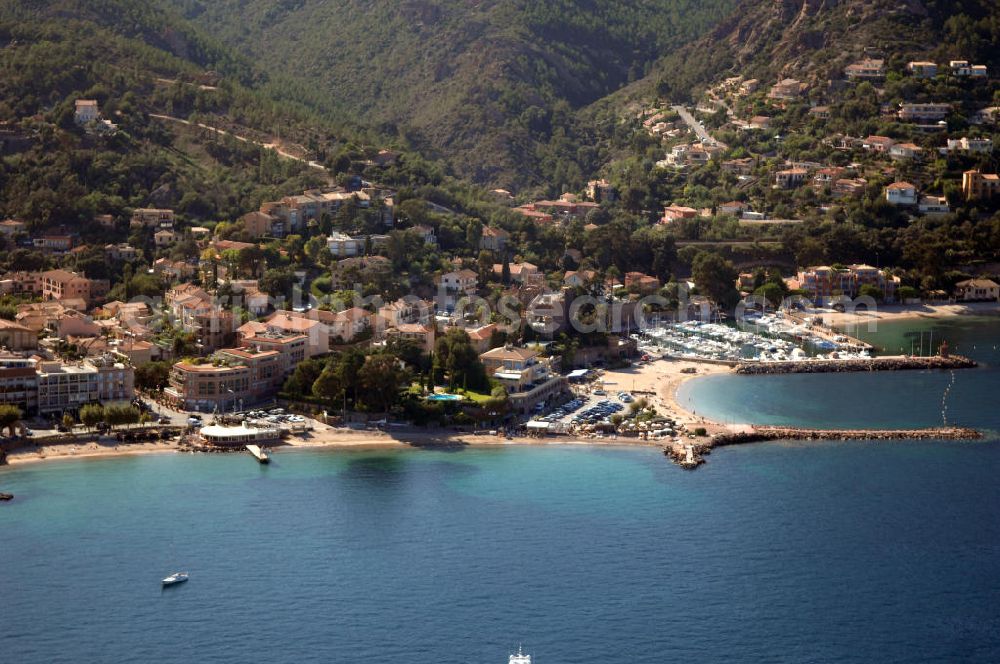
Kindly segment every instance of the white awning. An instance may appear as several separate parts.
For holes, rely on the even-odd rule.
[[[547,430],[551,428],[551,423],[542,421],[530,421],[526,424],[528,429],[543,430]]]

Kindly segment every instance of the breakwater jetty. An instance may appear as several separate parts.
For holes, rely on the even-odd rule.
[[[705,441],[677,441],[665,447],[664,454],[682,468],[694,469],[706,462],[704,458],[716,447],[782,440],[828,441],[849,440],[864,440],[879,441],[902,440],[977,440],[982,438],[981,432],[967,427],[935,427],[912,429],[813,429],[790,427],[755,426],[745,431],[721,433]]]
[[[923,370],[938,369],[943,370],[973,368],[977,366],[976,361],[960,356],[930,356],[924,357],[902,356],[884,356],[886,357],[846,359],[820,359],[767,362],[743,362],[736,366],[735,373],[745,375],[785,374],[796,373],[823,373],[879,371]]]

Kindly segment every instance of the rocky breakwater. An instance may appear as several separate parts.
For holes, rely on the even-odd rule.
[[[747,430],[717,434],[707,442],[677,441],[665,447],[664,454],[682,468],[692,470],[705,463],[705,457],[716,447],[782,440],[816,441],[865,440],[877,441],[930,440],[977,440],[983,437],[978,430],[962,427],[936,427],[913,429],[813,429],[786,427],[755,426]]]
[[[833,359],[766,362],[743,362],[735,367],[735,373],[746,375],[809,373],[858,372],[865,371],[940,370],[974,368],[978,364],[973,360],[960,356],[938,356],[922,357],[900,356],[888,356],[866,359]]]
[[[915,429],[809,429],[790,427],[769,427],[757,426],[747,431],[721,434],[714,437],[711,442],[711,447],[780,440],[916,440],[977,440],[982,438],[982,434],[974,429],[962,427],[935,427]]]

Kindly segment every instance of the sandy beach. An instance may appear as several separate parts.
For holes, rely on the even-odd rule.
[[[904,305],[883,305],[872,311],[863,310],[849,313],[827,312],[820,314],[825,325],[837,327],[848,325],[918,319],[935,319],[959,316],[994,315],[1000,314],[1000,303],[993,302]]]
[[[744,430],[743,425],[728,426],[707,420],[684,408],[677,400],[678,389],[687,381],[706,376],[729,373],[733,370],[728,365],[694,361],[663,359],[621,370],[607,371],[603,377],[609,391],[616,390],[625,390],[649,399],[661,414],[676,420],[690,429],[704,427],[709,435],[717,433]]]

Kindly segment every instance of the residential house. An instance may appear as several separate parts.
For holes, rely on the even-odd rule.
[[[333,288],[340,289],[347,289],[354,288],[357,284],[380,283],[392,273],[392,262],[389,258],[381,256],[358,256],[342,259],[333,264],[330,274]]]
[[[918,210],[921,214],[928,215],[942,215],[950,213],[950,207],[945,196],[930,196],[928,195],[919,197],[918,206]]]
[[[504,251],[511,235],[506,231],[499,228],[488,226],[484,226],[482,230],[482,235],[480,241],[480,248],[486,250],[498,253]]]
[[[480,359],[489,375],[499,382],[508,391],[512,412],[526,414],[536,405],[565,391],[568,387],[567,378],[554,374],[549,360],[540,357],[538,352],[531,349],[506,346],[490,350],[480,355]]]
[[[784,100],[794,100],[799,98],[805,91],[807,86],[803,83],[795,79],[790,78],[786,78],[775,84],[770,90],[767,96],[771,99]]]
[[[725,214],[739,217],[748,207],[747,203],[739,201],[732,201],[730,202],[722,203],[717,206],[717,214]]]
[[[75,100],[75,107],[74,120],[76,124],[83,125],[98,121],[100,118],[99,104],[96,100],[80,99]]]
[[[915,186],[907,182],[896,182],[885,187],[885,197],[888,202],[894,205],[901,206],[912,206],[917,204],[917,191]]]
[[[363,308],[353,307],[337,312],[331,312],[332,316],[328,318],[323,318],[327,324],[332,345],[351,343],[373,328],[375,315]]]
[[[664,212],[659,223],[668,224],[681,219],[692,219],[698,217],[698,210],[684,206],[671,205],[664,207]]]
[[[549,213],[540,211],[534,208],[533,203],[513,208],[514,211],[539,223],[549,223],[554,221],[554,216]]]
[[[977,279],[972,279],[959,282],[955,285],[955,299],[961,301],[996,301],[1000,300],[1000,285],[990,279],[981,278]]]
[[[479,355],[489,350],[493,334],[499,330],[499,326],[495,323],[485,325],[475,328],[464,328],[467,334],[473,347]]]
[[[67,234],[46,234],[39,237],[33,238],[32,243],[35,249],[52,253],[64,253],[70,250],[73,246],[73,237]]]
[[[528,391],[551,377],[549,363],[542,358],[537,350],[508,345],[503,347],[495,348],[480,354],[480,360],[484,366],[488,375],[500,382],[510,394]]]
[[[580,270],[578,271],[567,271],[564,276],[563,281],[565,286],[574,288],[585,287],[592,282],[596,276],[596,272],[592,270]]]
[[[138,250],[127,243],[120,243],[118,244],[109,244],[105,246],[105,255],[110,261],[117,262],[130,262],[135,261],[138,257]]]
[[[898,143],[891,146],[889,150],[889,154],[891,158],[900,160],[917,159],[921,157],[923,150],[918,146],[912,143]]]
[[[826,167],[818,169],[813,176],[811,185],[813,188],[822,190],[827,187],[832,187],[836,180],[845,176],[847,169],[842,167]]]
[[[611,202],[617,199],[617,190],[604,178],[599,180],[592,180],[587,183],[586,195],[591,201],[600,202]]]
[[[167,258],[161,258],[154,261],[152,269],[154,274],[158,275],[165,281],[169,283],[190,279],[196,273],[196,267],[183,261],[174,261]]]
[[[436,329],[432,322],[428,324],[420,323],[404,323],[389,329],[385,333],[387,338],[396,338],[413,342],[419,348],[426,354],[432,353],[434,349]]]
[[[860,178],[842,178],[837,180],[833,183],[832,190],[832,194],[839,197],[853,197],[857,198],[863,195],[867,187],[867,180]]]
[[[750,157],[727,160],[721,162],[721,169],[726,172],[739,176],[749,176],[753,169],[755,160]]]
[[[173,244],[177,238],[173,230],[163,229],[158,231],[153,236],[155,248],[164,248]]]
[[[975,138],[964,137],[957,139],[948,139],[946,147],[940,149],[941,154],[947,154],[952,152],[956,152],[968,154],[990,154],[993,150],[993,141],[989,138]]]
[[[428,225],[419,224],[412,227],[409,231],[416,233],[423,241],[427,245],[436,246],[438,242],[437,241],[435,229],[433,227]]]
[[[951,104],[945,103],[905,103],[900,103],[897,115],[900,121],[907,122],[929,122],[943,120],[951,111]]]
[[[38,332],[14,321],[4,319],[0,319],[0,345],[5,349],[12,351],[32,350],[38,347]]]
[[[635,290],[643,294],[647,294],[657,291],[661,285],[660,280],[656,277],[633,271],[625,273],[624,278],[624,284],[627,289],[631,290]]]
[[[987,199],[1000,195],[1000,177],[996,174],[984,174],[977,170],[970,170],[963,173],[962,186],[963,193],[968,200]]]
[[[420,321],[425,322],[431,320],[430,313],[434,308],[426,309],[422,300],[414,297],[404,297],[393,302],[382,305],[378,310],[377,314],[380,325],[388,328],[397,327],[401,324]]]
[[[175,219],[174,211],[169,209],[141,208],[133,210],[130,220],[130,228],[134,229],[139,228],[148,228],[161,227],[168,228],[173,226]]]
[[[932,78],[936,76],[938,72],[938,66],[936,63],[927,61],[910,61],[907,66],[907,70],[917,78]]]
[[[809,173],[807,169],[801,168],[793,168],[775,172],[775,183],[776,187],[785,189],[794,188],[804,184],[808,177]]]
[[[848,79],[855,80],[875,80],[884,78],[886,74],[885,60],[880,59],[865,59],[847,66],[845,69],[845,74]]]
[[[461,293],[467,295],[474,295],[478,286],[478,278],[477,273],[469,269],[464,269],[446,273],[440,276],[439,285],[449,294],[456,294]]]
[[[9,238],[19,234],[27,232],[28,226],[26,222],[13,219],[6,219],[0,222],[0,234]]]
[[[509,263],[509,269],[511,280],[519,283],[526,284],[536,283],[542,280],[543,276],[535,265],[526,262],[522,263]],[[501,277],[503,273],[503,264],[493,264],[493,273],[495,277]]]
[[[887,153],[891,147],[895,144],[894,140],[888,137],[873,135],[862,140],[862,148],[867,151],[879,153]]]
[[[254,211],[244,215],[239,219],[249,236],[254,237],[272,236],[273,237],[283,237],[285,233],[284,221],[273,215],[260,211]]]
[[[808,114],[811,117],[822,120],[828,120],[830,117],[830,107],[825,105],[818,105],[820,106],[815,106],[809,109]]]
[[[59,339],[66,340],[72,337],[82,338],[91,337],[97,337],[101,335],[103,330],[102,326],[93,320],[93,318],[81,312],[74,310],[66,310],[55,322],[55,330],[56,335]]]

